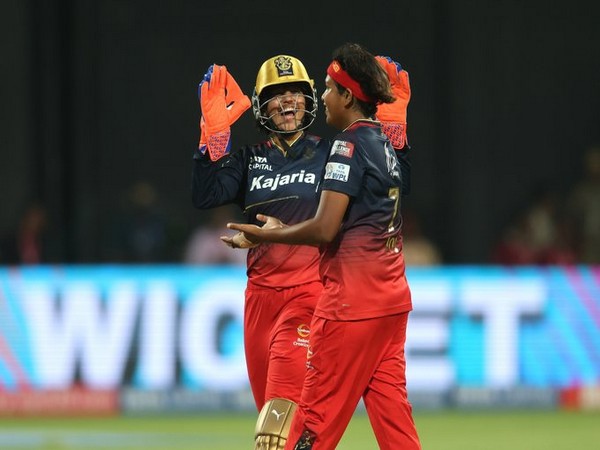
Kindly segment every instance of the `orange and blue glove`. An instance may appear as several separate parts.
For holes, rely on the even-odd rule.
[[[397,150],[403,149],[407,142],[407,108],[411,96],[411,92],[408,73],[396,62],[389,57],[385,56],[375,56],[378,62],[388,74],[393,94],[397,98],[392,104],[378,104],[376,116],[381,123],[383,132],[388,136],[393,147]]]
[[[212,64],[198,86],[198,94],[202,115],[200,121],[200,132],[199,151],[203,154],[208,150],[209,156],[212,161],[218,160],[230,151],[231,141],[231,134],[230,127],[251,105],[249,98],[244,94],[235,80],[228,72],[225,66]]]

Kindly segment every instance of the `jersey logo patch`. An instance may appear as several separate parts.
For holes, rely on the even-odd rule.
[[[340,140],[336,140],[332,145],[332,150],[331,148],[330,156],[336,154],[346,157],[351,158],[353,154],[354,147],[354,143]]]
[[[350,166],[346,164],[337,163],[333,162],[327,162],[324,178],[326,180],[330,179],[338,181],[347,182],[349,177]]]

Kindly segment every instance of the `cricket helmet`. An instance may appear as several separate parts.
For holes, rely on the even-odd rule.
[[[315,120],[318,107],[317,95],[313,80],[309,76],[302,62],[293,56],[285,55],[277,55],[265,61],[259,69],[252,97],[253,112],[259,126],[276,133],[293,133],[308,128]],[[266,112],[266,105],[278,95],[272,95],[273,87],[284,84],[298,84],[305,99],[304,116],[301,121],[295,129],[286,131],[279,130],[272,121],[272,116],[268,116]]]

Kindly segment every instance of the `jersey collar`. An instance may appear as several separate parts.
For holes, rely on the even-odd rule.
[[[364,118],[366,119],[358,119],[353,122],[344,129],[343,132],[350,131],[359,127],[365,126],[369,127],[373,127],[380,126],[380,122],[376,120],[372,119],[370,119]]]
[[[303,131],[299,136],[290,143],[286,142],[287,146],[283,147],[285,146],[280,145],[279,140],[274,139],[273,135],[269,139],[272,145],[281,151],[284,156],[287,156],[288,152],[288,149],[292,149],[295,144],[305,135]]]

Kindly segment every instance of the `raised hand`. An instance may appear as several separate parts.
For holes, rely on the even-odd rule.
[[[208,69],[198,87],[198,93],[202,115],[200,122],[200,134],[199,149],[203,153],[208,150],[210,158],[214,161],[219,159],[230,151],[231,139],[230,127],[251,105],[249,98],[243,93],[234,78],[228,72],[225,66],[213,64]]]
[[[382,124],[382,129],[389,139],[395,149],[402,149],[406,144],[407,138],[406,134],[407,124],[407,108],[411,95],[411,91],[408,73],[403,69],[399,63],[386,56],[376,56],[377,61],[387,73],[389,78],[393,93],[397,100],[390,104],[378,104],[376,117]]]

